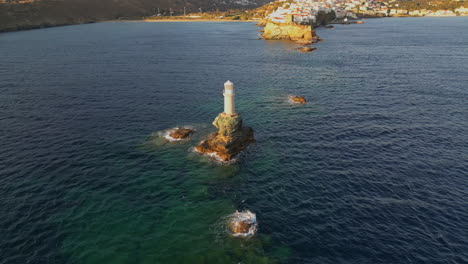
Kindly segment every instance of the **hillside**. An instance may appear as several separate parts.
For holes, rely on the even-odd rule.
[[[468,7],[468,1],[460,0],[400,0],[396,1],[388,1],[389,5],[402,9],[411,10],[417,10],[424,9],[436,11],[437,10],[453,10],[462,6]]]
[[[85,23],[116,19],[134,19],[157,14],[159,10],[162,15],[170,16],[170,9],[176,16],[184,13],[184,6],[187,13],[194,12],[199,12],[200,8],[203,12],[219,10],[236,9],[247,9],[257,7],[269,1],[266,0],[98,0],[26,0],[0,0],[0,31],[12,31],[24,29],[70,24]]]

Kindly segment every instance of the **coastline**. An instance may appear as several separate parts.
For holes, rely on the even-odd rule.
[[[79,25],[90,24],[102,22],[107,22],[105,21],[89,21],[89,22],[69,23],[48,24],[25,25],[22,25],[15,28],[10,28],[12,27],[6,28],[0,28],[0,34],[3,33],[7,33],[23,31],[39,29],[68,26]]]
[[[144,19],[140,20],[119,20],[117,21],[136,22],[258,22],[255,20],[234,20],[216,19]]]
[[[32,25],[22,25],[15,28],[0,28],[0,34],[5,33],[22,31],[40,29],[58,27],[89,24],[108,22],[164,22],[168,23],[181,22],[245,22],[256,23],[261,20],[236,20],[214,19],[187,19],[131,19],[123,20],[119,19],[90,21],[73,23],[44,24]],[[363,19],[380,18],[407,18],[411,17],[418,18],[428,18],[445,17],[443,18],[452,17],[464,17],[468,16],[468,15],[446,16],[397,16],[375,17],[362,17]]]
[[[15,28],[10,27],[8,28],[0,28],[0,33],[7,33],[23,31],[39,29],[68,26],[89,24],[109,22],[165,22],[169,23],[178,22],[259,22],[255,20],[234,20],[212,19],[159,19],[155,20],[149,19],[129,19],[127,20],[113,19],[111,20],[101,20],[84,22],[70,23],[46,24],[26,25],[22,25]]]

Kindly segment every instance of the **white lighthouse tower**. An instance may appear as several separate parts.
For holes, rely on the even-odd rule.
[[[230,81],[228,80],[224,85],[224,89],[223,93],[224,99],[224,113],[231,116],[236,115],[235,111],[234,98],[235,94],[234,93],[234,84]]]

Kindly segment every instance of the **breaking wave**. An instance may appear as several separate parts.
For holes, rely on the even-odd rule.
[[[246,237],[244,238],[252,237],[256,233],[258,228],[258,224],[256,218],[256,214],[251,212],[252,211],[247,210],[240,212],[236,210],[236,212],[232,214],[227,217],[227,226],[226,231],[227,231],[229,235],[236,237]],[[246,232],[234,232],[233,233],[232,226],[241,226],[239,225],[243,225],[247,227]]]
[[[192,137],[184,138],[174,138],[170,136],[171,133],[180,128],[189,129],[196,131],[196,129],[192,126],[179,126],[181,127],[176,127],[169,129],[161,131],[156,132],[157,137],[163,138],[170,142],[182,141],[186,141],[190,139]]]
[[[232,164],[237,162],[237,158],[232,158],[231,160],[227,161],[223,160],[216,152],[203,153],[199,151],[197,151],[195,147],[193,147],[188,150],[195,153],[196,153],[209,158],[215,162],[219,164],[225,165],[228,164]],[[201,144],[202,140],[201,142],[198,144]]]

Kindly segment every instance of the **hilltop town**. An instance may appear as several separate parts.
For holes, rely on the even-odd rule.
[[[468,15],[468,8],[463,7],[461,0],[459,5],[455,4],[450,6],[439,4],[423,4],[419,3],[411,6],[412,1],[408,2],[402,2],[395,0],[386,1],[366,0],[278,0],[269,4],[270,8],[262,8],[258,9],[257,13],[265,12],[264,16],[268,20],[277,23],[286,23],[288,16],[292,16],[295,23],[308,24],[317,24],[320,13],[333,13],[337,19],[364,17],[411,16],[447,16]],[[439,5],[443,9],[437,9]]]
[[[325,25],[333,19],[340,21],[346,18],[408,16],[463,16],[468,15],[468,4],[461,0],[412,0],[408,1],[398,0],[277,0],[264,5],[269,0],[126,0],[119,1],[109,0],[82,0],[78,1],[70,0],[0,0],[0,32],[65,25],[87,23],[110,20],[174,20],[203,21],[207,20],[226,21],[236,20],[241,21],[261,20],[265,18],[275,23],[286,23],[289,15],[293,17],[293,22],[300,24]]]

